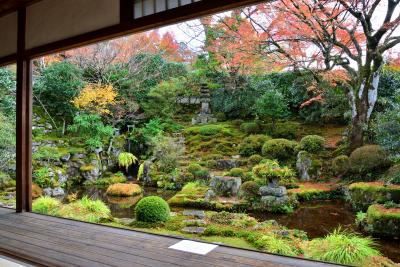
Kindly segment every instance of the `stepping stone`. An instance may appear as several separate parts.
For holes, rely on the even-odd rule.
[[[123,225],[128,226],[132,224],[135,220],[136,219],[126,218],[120,218],[117,220],[115,220],[119,223]]]
[[[204,219],[205,217],[205,212],[201,210],[184,210],[183,213],[184,216],[192,216],[200,219]]]
[[[185,220],[182,222],[189,226],[199,226],[204,225],[206,224],[205,220],[201,219],[187,219],[189,220]]]
[[[200,234],[204,233],[206,228],[204,227],[186,227],[181,230],[181,231],[187,233],[196,234]]]

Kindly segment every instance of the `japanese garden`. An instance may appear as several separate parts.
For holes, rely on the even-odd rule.
[[[280,0],[206,17],[178,25],[133,35],[43,57],[33,62],[32,192],[34,212],[151,233],[179,236],[265,252],[355,266],[397,266],[400,262],[400,107],[400,4],[399,0],[349,1]],[[15,66],[0,68],[0,207],[15,208]]]

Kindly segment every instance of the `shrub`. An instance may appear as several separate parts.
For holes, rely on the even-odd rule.
[[[297,252],[296,247],[291,244],[286,240],[282,238],[276,237],[273,235],[263,235],[263,236],[255,241],[255,245],[260,248],[271,253],[282,254],[280,255],[290,256],[294,256],[298,255],[298,250]]]
[[[255,122],[245,122],[240,125],[240,130],[248,134],[256,134],[261,132],[261,129],[259,125]]]
[[[42,189],[36,184],[34,183],[32,183],[32,198],[35,199],[41,197],[43,193]]]
[[[240,188],[240,196],[245,199],[250,201],[258,197],[259,195],[259,187],[260,187],[256,182],[252,181],[247,181],[242,184]]]
[[[352,172],[358,174],[366,175],[370,172],[378,170],[386,166],[388,162],[386,152],[378,145],[365,145],[353,151],[350,156],[350,167]]]
[[[97,223],[109,221],[111,217],[111,212],[107,205],[100,200],[91,200],[89,197],[85,196],[81,199],[76,201],[62,207],[59,213],[61,217],[90,222]]]
[[[300,142],[300,150],[304,150],[310,153],[315,153],[320,151],[323,147],[325,143],[325,139],[323,137],[316,135],[308,135],[304,137],[303,137]]]
[[[286,139],[273,139],[268,141],[263,145],[262,150],[262,155],[270,159],[286,160],[292,158],[296,153],[297,142],[288,140]]]
[[[347,173],[349,171],[350,167],[350,161],[348,156],[344,155],[341,155],[337,157],[332,161],[332,168],[333,172],[337,175],[343,175]]]
[[[137,221],[154,223],[155,222],[164,222],[168,220],[170,216],[170,210],[169,206],[167,202],[161,198],[157,196],[149,196],[151,197],[146,197],[139,201],[135,208],[136,217]]]
[[[142,193],[142,190],[140,186],[136,184],[129,184],[117,183],[110,185],[107,189],[106,194],[112,196],[126,197],[138,195]]]
[[[50,169],[47,167],[42,167],[42,168],[34,170],[33,173],[33,178],[35,183],[42,188],[52,187],[53,185],[52,177],[50,177]]]
[[[249,160],[248,158],[250,164],[254,165],[260,163],[261,160],[263,159],[261,155],[256,154],[251,156],[250,155]]]
[[[275,130],[271,125],[267,125],[267,134],[275,138],[295,139],[298,136],[300,127],[300,123],[294,122],[283,122],[279,123],[276,123]]]
[[[251,135],[245,138],[244,138],[242,142],[239,147],[239,151],[240,155],[245,156],[251,156],[255,154],[260,154],[262,150],[262,146],[263,146],[265,142],[271,139],[269,136],[263,135]]]
[[[200,134],[198,135],[208,136],[215,135],[219,133],[222,133],[228,130],[224,125],[216,124],[215,125],[211,125],[195,126],[188,128],[185,131],[186,134],[193,135]]]
[[[58,199],[52,198],[48,196],[42,196],[33,201],[32,206],[32,211],[35,212],[43,214],[56,215],[61,207],[61,203]]]
[[[397,165],[394,165],[389,169],[385,175],[385,179],[386,183],[391,184],[400,184],[400,164],[395,164]]]
[[[124,167],[126,170],[127,171],[130,166],[138,162],[137,156],[136,158],[132,153],[127,152],[123,152],[119,154],[118,159],[118,163],[120,167]]]
[[[201,165],[196,163],[191,163],[188,167],[188,172],[192,173],[194,176],[194,173],[199,171],[203,169]]]
[[[380,252],[376,249],[376,245],[372,239],[368,237],[363,237],[353,233],[348,233],[337,229],[323,238],[318,238],[309,242],[305,250],[305,257],[313,259],[347,265],[359,265],[368,257],[375,256],[379,256]]]
[[[153,154],[158,160],[157,164],[161,171],[168,173],[172,172],[178,165],[178,161],[184,152],[184,148],[182,144],[176,142],[172,137],[162,136],[160,135],[154,139],[154,145]]]
[[[243,177],[245,174],[244,170],[241,168],[233,168],[225,175],[235,177]]]
[[[388,152],[391,159],[396,160],[400,159],[400,105],[397,104],[394,109],[384,111],[377,114],[375,129],[376,138],[376,142],[380,145]]]
[[[257,178],[262,180],[266,182],[267,183],[274,183],[278,182],[282,180],[289,180],[295,176],[295,172],[291,169],[285,166],[286,167],[281,167],[277,161],[275,161],[269,160],[262,164],[256,165],[253,169],[253,173]]]

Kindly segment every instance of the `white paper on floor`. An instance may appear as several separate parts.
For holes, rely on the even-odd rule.
[[[23,265],[10,261],[6,259],[2,258],[2,256],[0,256],[0,266],[3,267],[24,267]]]
[[[209,244],[205,243],[192,241],[188,240],[183,240],[169,247],[171,249],[173,249],[188,252],[202,255],[206,255],[207,254],[219,246],[217,245]]]

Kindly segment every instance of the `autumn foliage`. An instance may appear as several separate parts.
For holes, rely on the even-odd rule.
[[[80,93],[78,97],[77,97],[72,101],[75,106],[79,109],[84,110],[90,113],[94,113],[98,114],[105,115],[110,113],[109,107],[116,104],[118,102],[116,101],[117,93],[111,85],[91,84],[87,84],[84,88]]]

